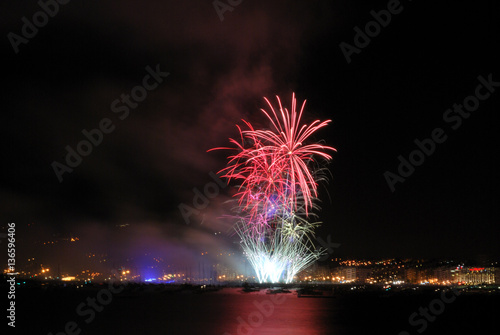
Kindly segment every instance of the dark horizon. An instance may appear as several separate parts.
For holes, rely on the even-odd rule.
[[[120,226],[108,227],[101,225],[78,226],[63,233],[38,224],[31,224],[27,227],[16,224],[16,243],[19,247],[16,252],[16,271],[36,273],[38,268],[50,268],[61,273],[77,274],[86,269],[104,274],[123,267],[133,269],[143,277],[147,268],[152,265],[158,268],[152,272],[160,273],[166,269],[187,272],[198,270],[200,266],[210,268],[216,263],[240,273],[251,275],[251,266],[244,258],[236,236],[229,237],[223,234],[217,236],[218,243],[214,245],[212,236],[194,230],[175,236],[168,235],[177,228],[146,224],[127,224]],[[316,235],[315,244],[326,249],[326,254],[315,263],[321,267],[330,267],[341,261],[371,261],[373,267],[376,262],[391,260],[405,262],[420,262],[429,265],[445,262],[475,266],[492,267],[499,263],[500,258],[485,254],[471,254],[464,256],[451,255],[447,257],[424,257],[420,255],[390,255],[376,257],[372,255],[354,256],[344,251],[342,244],[338,244],[333,240]],[[6,241],[6,235],[0,235],[0,241]],[[154,259],[162,259],[157,265]],[[1,227],[0,234],[7,230]]]
[[[315,236],[341,245],[332,254],[358,258],[500,258],[497,165],[494,155],[498,150],[497,128],[500,93],[498,63],[499,4],[491,0],[483,3],[450,2],[430,5],[402,0],[397,14],[363,47],[356,47],[354,28],[375,20],[371,11],[386,10],[390,1],[284,2],[244,2],[223,14],[223,22],[209,0],[186,4],[177,2],[145,3],[106,1],[95,4],[74,0],[65,5],[25,43],[13,47],[8,33],[22,35],[23,17],[30,19],[40,8],[36,1],[24,5],[11,0],[2,5],[2,53],[5,57],[2,123],[3,169],[0,197],[2,211],[0,226],[13,221],[21,227],[33,223],[45,227],[46,234],[86,231],[96,239],[88,247],[102,248],[109,242],[126,248],[109,234],[116,225],[125,224],[141,227],[157,250],[183,250],[187,256],[201,246],[237,248],[228,222],[220,219],[229,210],[224,202],[231,197],[231,187],[222,187],[212,174],[225,167],[225,154],[206,150],[226,145],[244,119],[266,127],[260,108],[266,108],[264,96],[274,102],[277,94],[287,106],[294,91],[299,102],[307,99],[304,121],[331,119],[332,123],[314,136],[339,150],[328,165],[332,178],[319,187],[322,210],[317,213],[322,224]],[[103,137],[87,156],[59,178],[54,171],[54,162],[64,164],[68,146],[75,149],[91,130],[99,128]],[[398,174],[399,156],[407,160],[421,141],[434,137],[435,147],[405,179],[390,186],[385,176]],[[180,203],[193,207],[194,189],[201,190],[210,182],[219,185],[219,195],[209,199],[208,204],[186,222],[179,208]],[[150,87],[136,106],[123,99],[138,86]],[[472,112],[458,111],[454,105],[475,102],[470,96],[477,96],[478,105]],[[359,49],[346,59],[341,42]],[[120,240],[133,244],[138,230]],[[30,253],[30,245],[22,245],[22,234],[17,249]]]

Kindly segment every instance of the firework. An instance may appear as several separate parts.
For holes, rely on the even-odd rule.
[[[317,159],[330,160],[331,156],[325,151],[337,151],[334,148],[317,143],[307,143],[311,135],[328,124],[331,120],[321,121],[317,120],[308,125],[300,124],[306,101],[303,102],[298,113],[294,93],[290,111],[282,106],[281,100],[277,97],[279,108],[277,112],[267,98],[264,98],[270,108],[270,112],[260,109],[271,123],[271,130],[256,130],[249,122],[245,121],[246,130],[239,127],[240,141],[229,139],[235,148],[217,148],[213,149],[231,149],[237,152],[228,157],[228,166],[219,172],[225,178],[239,182],[235,196],[237,200],[235,230],[241,240],[241,244],[246,255],[256,272],[259,282],[276,282],[280,280],[290,282],[296,274],[320,256],[323,251],[315,249],[311,239],[318,222],[309,222],[311,211],[319,208],[317,204],[317,181],[324,179]]]
[[[311,166],[315,156],[328,160],[332,157],[323,151],[330,150],[337,151],[333,148],[316,143],[306,144],[306,140],[315,132],[328,124],[330,120],[321,122],[317,120],[308,125],[300,124],[306,101],[302,104],[299,114],[297,113],[295,95],[293,95],[291,113],[287,109],[282,107],[281,100],[277,97],[279,105],[279,114],[266,97],[265,99],[271,109],[271,113],[261,109],[264,114],[271,123],[272,130],[255,130],[249,122],[244,121],[249,129],[243,130],[239,127],[241,143],[233,139],[229,140],[236,145],[237,154],[230,156],[228,166],[222,170],[223,176],[229,179],[242,179],[241,187],[243,190],[238,195],[240,202],[246,206],[253,202],[256,187],[262,192],[268,195],[275,192],[281,193],[286,192],[290,195],[291,201],[295,202],[296,194],[303,193],[306,213],[312,205],[312,197],[317,197],[317,184],[313,176]],[[244,146],[245,142],[250,143],[249,147]]]
[[[287,283],[291,282],[297,273],[304,269],[312,262],[324,254],[325,250],[315,250],[314,245],[310,238],[317,223],[311,224],[304,220],[300,223],[294,222],[297,218],[291,218],[288,220],[284,221],[281,227],[268,231],[256,236],[248,233],[245,222],[238,222],[235,227],[237,233],[240,238],[242,247],[246,256],[256,273],[259,282],[277,282],[282,280]]]

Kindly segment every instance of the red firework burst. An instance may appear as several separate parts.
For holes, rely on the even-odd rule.
[[[332,157],[324,151],[331,150],[336,151],[335,148],[315,143],[307,144],[306,142],[311,135],[321,128],[325,127],[332,120],[322,121],[317,120],[308,125],[300,123],[304,109],[306,101],[303,102],[299,112],[297,114],[295,94],[293,94],[291,111],[283,107],[280,98],[276,96],[279,106],[279,111],[277,112],[267,98],[264,98],[270,108],[271,112],[261,109],[271,123],[271,130],[257,130],[248,122],[243,120],[248,129],[244,130],[237,126],[240,133],[241,143],[233,139],[229,141],[237,146],[234,148],[215,148],[210,150],[223,149],[237,149],[237,153],[228,157],[228,166],[220,171],[224,177],[241,181],[238,192],[235,196],[239,199],[239,205],[246,209],[258,208],[254,204],[262,199],[268,199],[274,195],[283,200],[281,204],[292,211],[297,209],[299,196],[304,205],[306,216],[312,205],[312,199],[317,197],[317,183],[314,176],[316,168],[313,163],[317,156],[329,161]]]

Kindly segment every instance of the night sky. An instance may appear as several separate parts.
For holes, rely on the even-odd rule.
[[[226,163],[225,152],[206,152],[210,148],[228,145],[228,138],[238,135],[235,124],[242,124],[241,118],[267,128],[260,108],[265,107],[264,95],[273,101],[277,94],[288,107],[294,91],[299,101],[307,99],[304,121],[331,119],[332,123],[313,136],[338,149],[329,165],[331,180],[320,187],[322,226],[316,235],[341,244],[334,254],[346,257],[500,257],[499,237],[498,146],[500,86],[480,89],[480,94],[490,93],[468,117],[454,122],[443,120],[446,111],[475,93],[479,75],[500,83],[499,58],[499,4],[493,0],[480,2],[444,1],[438,4],[419,1],[401,1],[398,14],[347,61],[339,45],[344,42],[355,47],[355,26],[362,30],[373,17],[369,12],[387,9],[389,1],[244,1],[219,16],[212,1],[69,1],[34,35],[14,48],[8,33],[22,36],[23,16],[30,20],[41,9],[36,1],[5,1],[0,5],[2,70],[2,170],[0,194],[0,225],[15,221],[19,226],[35,223],[48,232],[72,233],[92,227],[97,233],[125,222],[134,226],[133,235],[153,236],[158,244],[182,246],[193,249],[235,244],[221,217],[229,210],[224,202],[230,198],[230,187],[225,188],[186,225],[178,204],[192,205],[195,187],[200,191]],[[443,128],[446,138],[404,182],[397,182],[392,193],[383,173],[398,173],[399,155],[407,159],[417,147],[413,140],[430,138],[434,128]],[[103,119],[111,120],[100,144],[59,182],[52,165],[54,161],[65,164],[66,146],[75,147],[85,138],[81,131],[97,128]],[[113,111],[112,103],[142,83],[148,68],[163,73],[156,88],[132,108],[119,101]],[[117,242],[112,235],[88,235],[95,247]],[[213,235],[223,230],[223,237]]]

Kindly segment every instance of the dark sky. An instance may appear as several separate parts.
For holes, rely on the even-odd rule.
[[[22,35],[23,16],[30,20],[41,9],[36,1],[7,1],[0,5],[2,36],[2,129],[1,224],[13,221],[22,226],[34,221],[52,231],[69,231],[97,225],[105,227],[123,223],[153,226],[172,242],[200,238],[205,245],[221,243],[212,233],[228,227],[219,219],[227,209],[223,204],[230,196],[226,188],[186,224],[177,206],[182,203],[192,206],[194,187],[201,190],[212,178],[208,175],[225,167],[224,153],[205,152],[209,148],[227,145],[229,137],[237,135],[235,125],[243,119],[265,124],[259,108],[265,107],[263,97],[273,98],[277,93],[287,105],[294,91],[300,101],[308,99],[304,120],[331,119],[332,123],[314,136],[338,149],[329,167],[333,178],[321,190],[322,203],[320,237],[340,243],[337,255],[360,257],[500,257],[497,165],[500,86],[456,129],[442,118],[446,111],[475,93],[479,75],[500,83],[499,59],[499,4],[493,0],[480,2],[442,1],[438,4],[402,0],[399,14],[392,14],[391,22],[347,63],[339,44],[343,42],[354,45],[355,26],[363,28],[373,18],[369,11],[387,9],[387,1],[244,1],[219,17],[211,1],[72,1],[59,7],[59,11],[15,52],[7,34]],[[442,128],[448,138],[402,183],[396,183],[392,193],[383,175],[387,171],[397,173],[400,155],[406,158],[417,148],[413,140],[429,138],[434,128]],[[81,131],[95,129],[104,118],[110,119],[114,127],[72,173],[65,173],[61,184],[50,165],[55,161],[64,163],[67,145],[74,149],[85,138]],[[111,103],[142,83],[148,67],[171,73],[127,115],[112,112]]]

